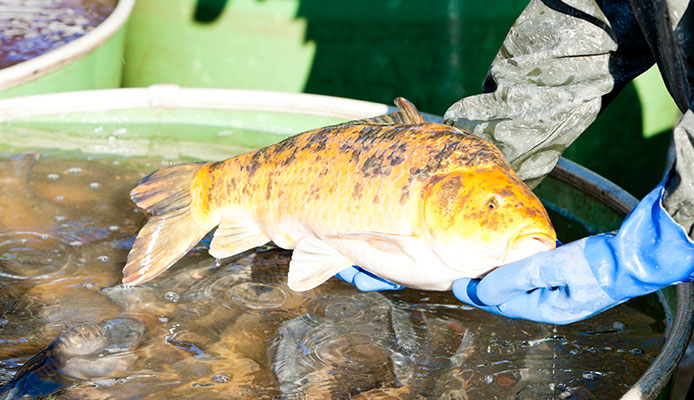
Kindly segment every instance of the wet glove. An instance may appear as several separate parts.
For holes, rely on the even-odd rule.
[[[357,266],[352,266],[341,271],[334,276],[336,276],[341,279],[356,286],[361,291],[372,291],[395,290],[403,289],[404,286],[392,283],[373,274]]]
[[[694,279],[694,245],[681,226],[674,222],[662,206],[663,182],[643,199],[624,221],[617,232],[595,235],[573,242],[550,251],[539,253],[522,260],[497,268],[481,279],[461,279],[454,282],[452,292],[459,300],[490,312],[504,316],[558,324],[566,324],[587,318],[631,298],[648,294],[672,284]]]

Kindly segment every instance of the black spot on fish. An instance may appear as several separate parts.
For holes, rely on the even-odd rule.
[[[268,179],[266,189],[266,200],[270,201],[272,190],[273,185],[273,181],[272,179]]]
[[[278,155],[283,152],[288,150],[296,148],[296,143],[300,135],[295,135],[285,139],[271,147],[271,151],[272,151],[274,155]]]
[[[290,153],[288,152],[290,151],[285,152],[285,154],[288,153],[282,160],[281,164],[282,166],[286,166],[293,162],[296,156],[297,150],[296,148],[293,148]]]
[[[319,151],[323,150],[326,146],[328,139],[331,135],[325,134],[327,133],[325,129],[314,131],[306,137],[306,145],[301,149],[304,150]]]
[[[361,154],[359,150],[353,150],[351,153],[349,162],[351,163],[358,164],[360,157]]]
[[[265,163],[265,152],[268,151],[268,148],[262,149],[256,151],[250,155],[248,162],[244,165],[243,169],[247,174],[249,178],[253,176],[258,169]]]
[[[409,188],[406,187],[402,189],[401,194],[399,201],[400,205],[403,205],[408,201],[410,192],[409,193]]]
[[[223,167],[224,163],[223,161],[219,161],[217,162],[213,162],[208,165],[208,169],[209,173],[213,174],[214,173],[219,169]]]
[[[514,194],[510,187],[506,187],[502,189],[497,193],[497,194],[502,197],[512,197]]]
[[[359,197],[361,196],[362,188],[362,184],[358,182],[354,185],[352,193],[352,197]]]
[[[430,179],[428,184],[430,185],[434,185],[443,179],[444,179],[444,176],[440,175],[435,175],[437,176],[434,176]]]

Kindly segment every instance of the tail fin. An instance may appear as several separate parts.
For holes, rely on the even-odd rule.
[[[137,235],[123,271],[123,283],[132,285],[147,282],[162,273],[182,257],[214,227],[216,223],[203,225],[196,221],[191,213],[191,188],[194,176],[203,165],[202,163],[190,163],[157,170],[142,180],[140,184],[131,191],[131,198],[140,207],[151,213],[149,220]]]

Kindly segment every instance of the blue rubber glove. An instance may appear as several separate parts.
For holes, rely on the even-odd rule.
[[[373,274],[357,266],[352,266],[341,271],[334,276],[336,276],[341,279],[356,286],[361,291],[369,292],[370,291],[396,290],[403,289],[404,286],[392,283]]]
[[[587,318],[634,297],[649,294],[669,285],[694,279],[694,245],[681,226],[674,222],[662,206],[663,182],[643,199],[624,221],[617,232],[591,236],[495,269],[480,280],[462,279],[454,282],[452,292],[459,300],[490,312],[504,316],[558,324],[566,324]]]

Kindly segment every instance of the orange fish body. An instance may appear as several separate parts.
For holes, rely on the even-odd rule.
[[[400,111],[389,115],[318,129],[291,137],[274,145],[218,162],[186,164],[156,171],[131,192],[133,200],[153,215],[137,237],[124,271],[124,284],[135,284],[147,281],[171,266],[214,227],[218,226],[210,246],[210,254],[218,258],[224,258],[272,241],[282,248],[294,249],[288,279],[291,289],[310,290],[346,267],[358,265],[393,282],[415,288],[431,290],[449,290],[453,281],[465,277],[477,277],[497,266],[555,246],[555,234],[545,210],[533,193],[519,180],[498,149],[489,142],[447,125],[425,122],[412,104],[403,99],[396,99]]]

